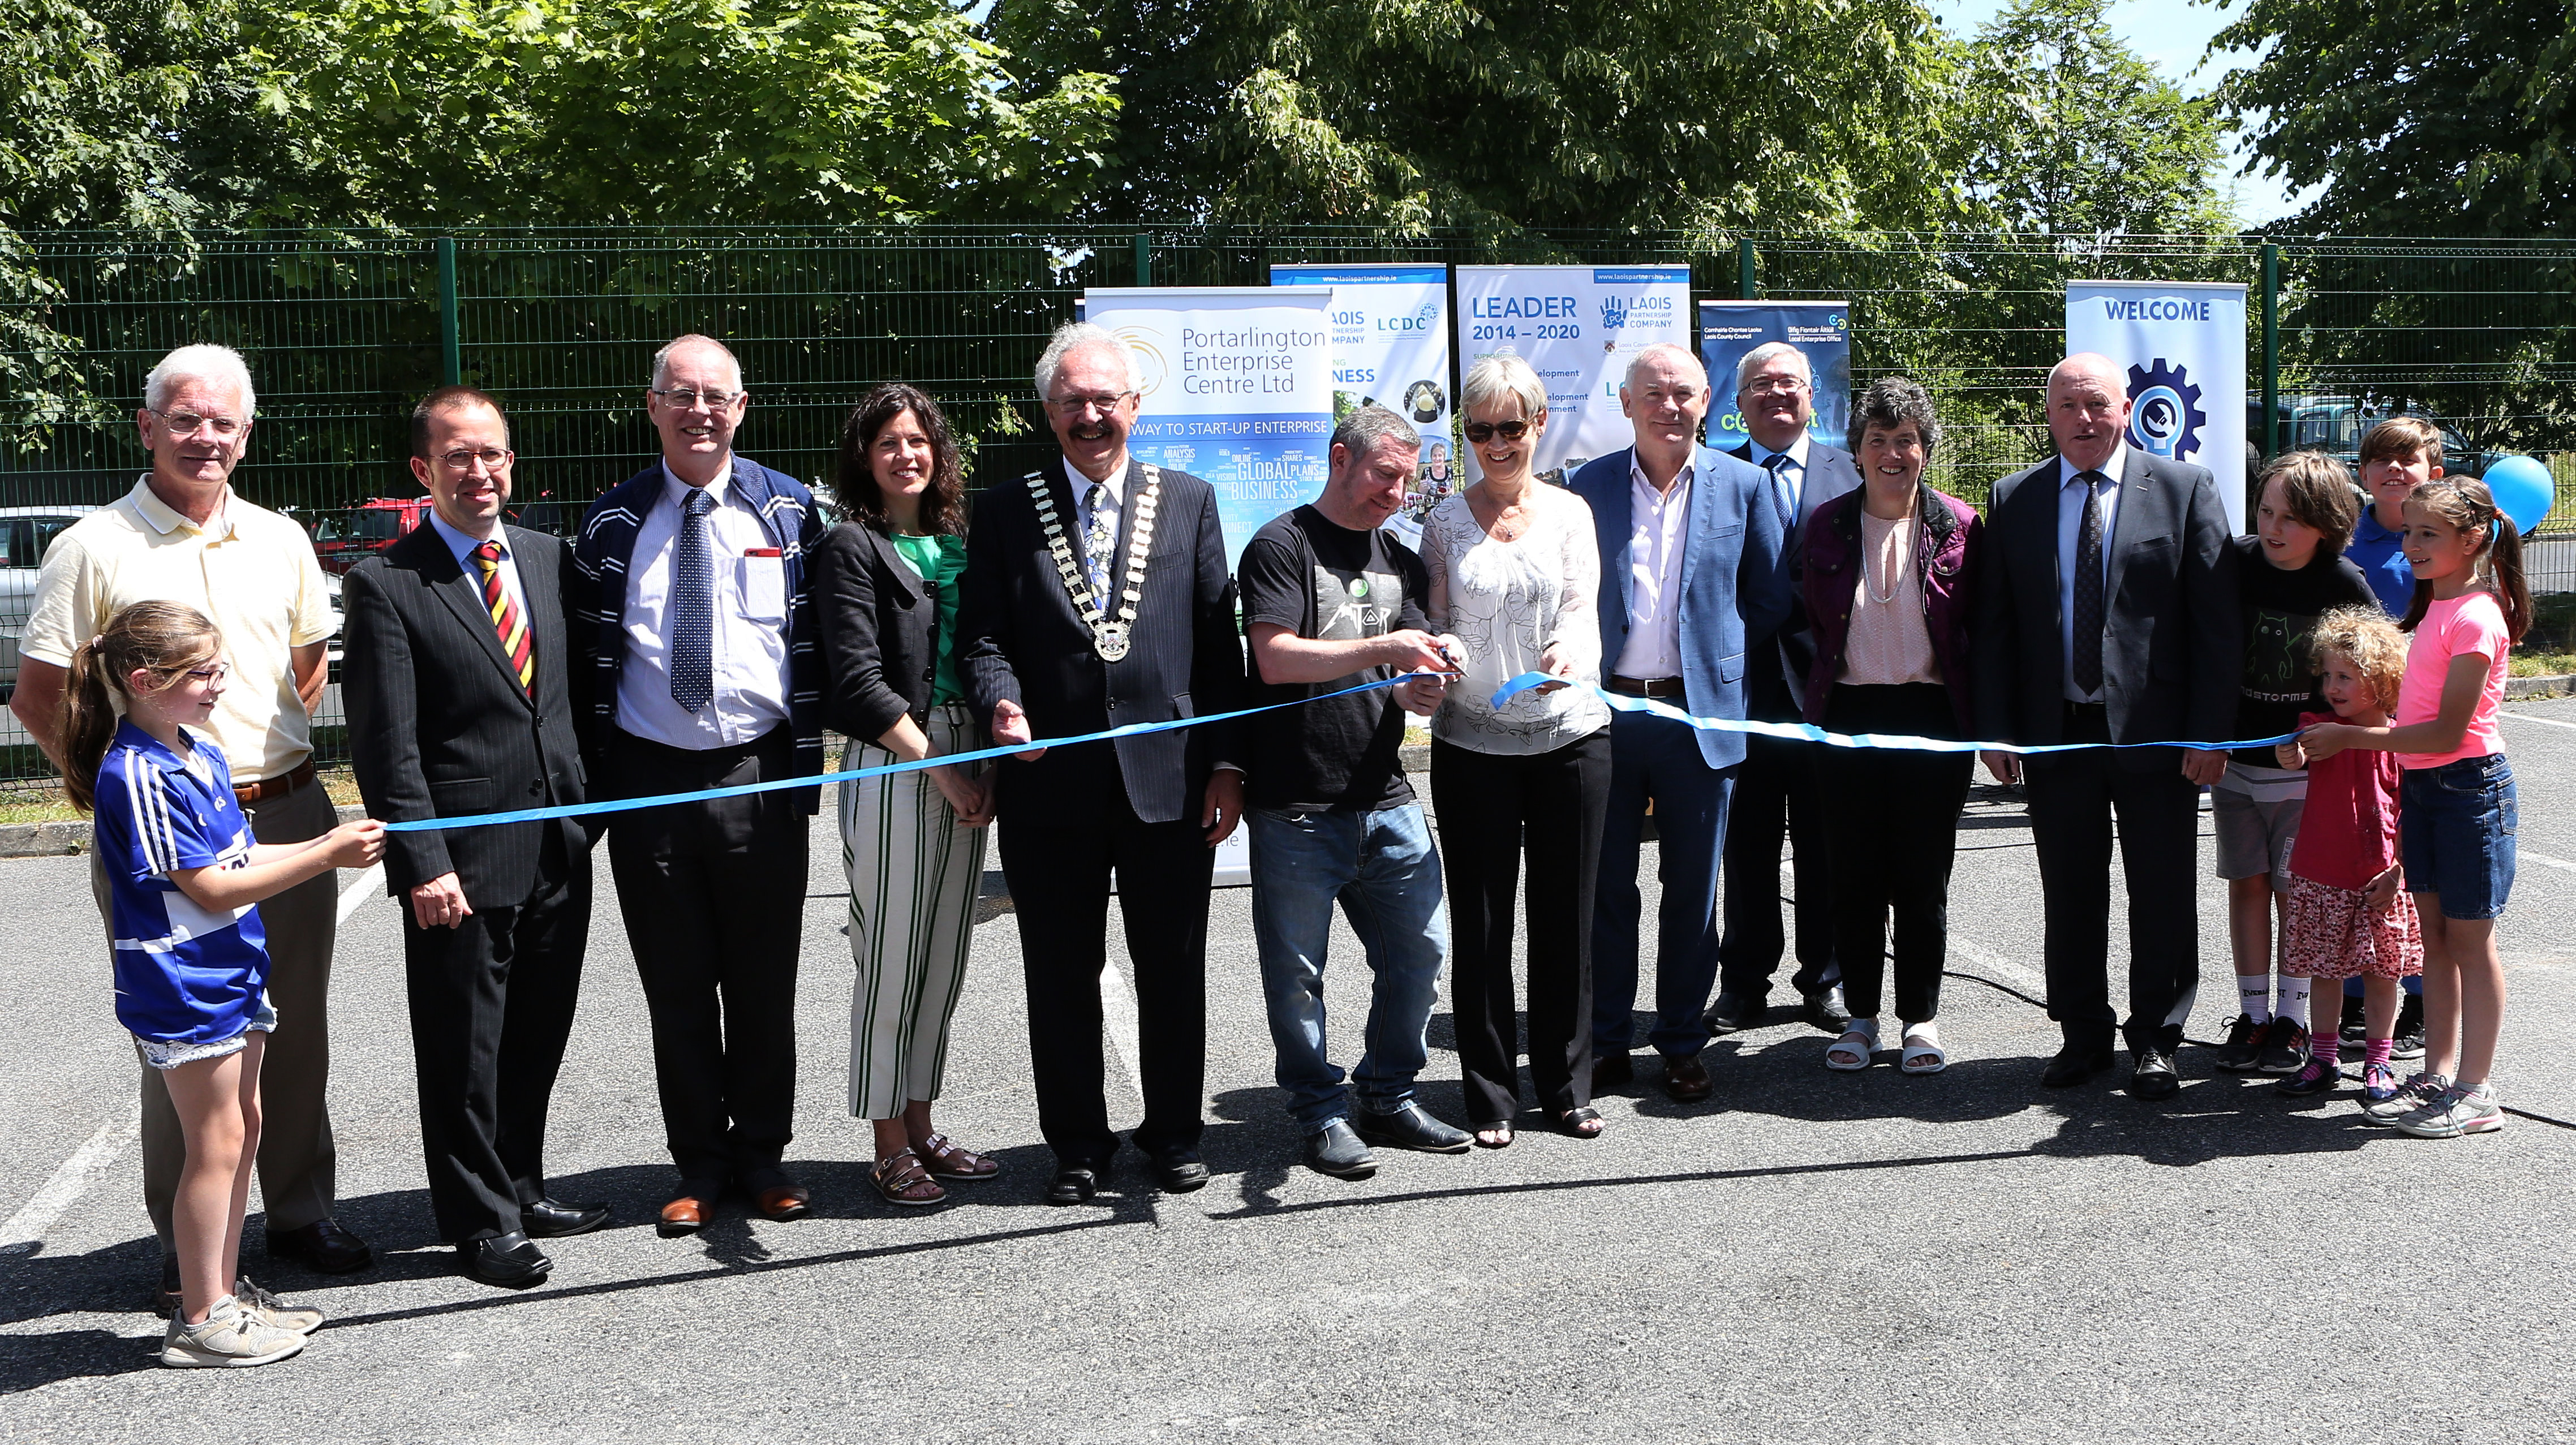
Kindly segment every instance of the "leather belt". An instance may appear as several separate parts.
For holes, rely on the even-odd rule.
[[[1685,690],[1684,681],[1679,678],[1638,679],[1614,674],[1608,677],[1605,685],[1609,690],[1627,695],[1658,699],[1683,697]]]
[[[316,774],[314,765],[309,758],[286,774],[236,785],[233,790],[240,806],[248,807],[269,799],[285,796],[314,781]]]

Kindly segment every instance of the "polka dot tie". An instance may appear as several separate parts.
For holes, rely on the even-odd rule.
[[[709,519],[716,500],[706,488],[695,488],[689,493],[675,553],[670,596],[670,691],[675,702],[693,714],[705,709],[712,696],[711,654],[714,574]]]

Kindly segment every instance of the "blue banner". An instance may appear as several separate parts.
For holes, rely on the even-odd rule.
[[[1845,445],[1852,388],[1848,302],[1702,301],[1699,306],[1700,355],[1709,372],[1713,395],[1706,425],[1706,443],[1721,450],[1743,446],[1749,439],[1737,402],[1736,374],[1740,360],[1757,347],[1774,342],[1794,344],[1809,360],[1814,380],[1814,415],[1808,428],[1811,438],[1839,448]]]

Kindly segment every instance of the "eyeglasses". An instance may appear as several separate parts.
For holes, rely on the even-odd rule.
[[[1118,393],[1047,398],[1045,404],[1049,409],[1061,415],[1070,416],[1081,415],[1087,408],[1105,414],[1111,412],[1126,400],[1140,394],[1132,390]]]
[[[192,436],[202,430],[209,430],[220,439],[237,435],[247,424],[245,419],[227,416],[209,416],[188,412],[162,412],[146,408],[147,412],[158,419],[163,429],[174,437]]]
[[[1810,389],[1810,383],[1802,378],[1756,378],[1743,389],[1751,395],[1793,395]]]
[[[188,680],[207,685],[222,684],[229,676],[230,670],[228,662],[219,662],[189,670],[184,675]]]
[[[692,411],[702,400],[711,411],[723,411],[746,393],[718,390],[701,391],[691,388],[682,387],[666,389],[648,389],[649,393],[675,409]]]
[[[487,470],[497,471],[514,458],[514,451],[487,447],[478,450],[458,449],[443,453],[438,459],[448,470],[464,474],[479,460]]]
[[[1470,443],[1483,444],[1499,434],[1505,441],[1519,441],[1527,432],[1531,423],[1525,420],[1512,420],[1496,423],[1470,421],[1464,425],[1463,430]]]

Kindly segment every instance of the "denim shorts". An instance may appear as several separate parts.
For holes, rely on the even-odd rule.
[[[2440,767],[2404,770],[2400,792],[2403,863],[2408,891],[2438,895],[2441,917],[2466,921],[2494,919],[2503,913],[2515,873],[2518,808],[2515,781],[2504,754],[2459,759]]]

